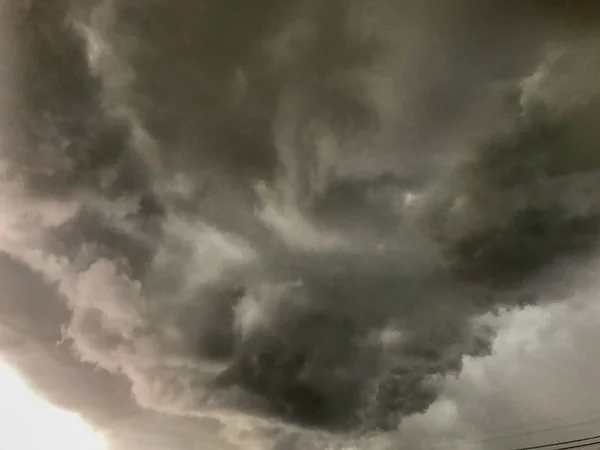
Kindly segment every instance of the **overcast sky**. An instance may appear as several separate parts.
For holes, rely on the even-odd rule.
[[[508,449],[600,434],[597,339],[600,309],[596,296],[600,221],[600,164],[596,120],[600,111],[598,9],[589,2],[543,1],[403,1],[231,0],[130,2],[125,0],[0,2],[0,287],[0,352],[35,392],[55,405],[76,412],[105,435],[113,449],[365,449]]]

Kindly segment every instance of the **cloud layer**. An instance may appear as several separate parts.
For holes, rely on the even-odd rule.
[[[415,7],[389,2],[260,1],[193,2],[55,1],[3,8],[2,21],[8,44],[0,50],[7,64],[1,75],[2,249],[57,289],[50,333],[77,357],[126,380],[138,407],[168,415],[217,418],[229,428],[252,418],[268,427],[311,427],[329,432],[395,430],[404,418],[426,412],[441,392],[447,375],[461,373],[465,357],[483,357],[492,351],[495,327],[481,320],[485,314],[566,297],[579,280],[579,269],[595,250],[600,229],[599,164],[595,124],[598,108],[596,40],[584,31],[595,12],[556,6],[531,9],[516,4],[427,2]]]

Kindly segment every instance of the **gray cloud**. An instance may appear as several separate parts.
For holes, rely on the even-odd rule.
[[[246,440],[243,423],[256,423],[267,440],[275,434],[285,444],[303,438],[298,429],[357,432],[395,430],[406,417],[426,412],[443,391],[445,376],[461,373],[465,359],[482,357],[492,352],[496,326],[480,322],[481,315],[566,296],[577,280],[575,267],[595,250],[599,230],[598,163],[595,133],[598,93],[589,67],[597,67],[596,43],[579,23],[594,11],[563,10],[561,5],[532,10],[515,4],[427,2],[411,8],[402,3],[320,2],[184,2],[91,1],[72,3],[60,0],[3,10],[4,29],[15,45],[1,49],[8,64],[1,77],[8,94],[2,100],[2,249],[56,288],[56,318],[48,327],[78,359],[128,383],[137,406],[169,417],[218,418],[225,433]],[[42,314],[38,305],[8,317]]]
[[[448,381],[439,400],[426,414],[406,420],[397,435],[389,440],[403,439],[409,447],[447,449],[486,449],[513,448],[543,444],[593,435],[599,418],[594,378],[596,373],[595,351],[589,347],[594,342],[598,319],[596,299],[593,294],[594,282],[589,290],[583,289],[566,303],[555,304],[549,307],[531,307],[505,314],[500,320],[501,328],[494,345],[494,356],[481,359],[467,359],[461,377]]]

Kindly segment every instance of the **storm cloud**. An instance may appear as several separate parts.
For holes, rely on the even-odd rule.
[[[190,1],[58,0],[4,7],[0,118],[2,184],[0,225],[2,250],[53,286],[56,306],[31,305],[29,315],[49,307],[49,336],[69,347],[71,357],[109,373],[129,386],[136,408],[176,416],[216,418],[227,428],[253,418],[267,428],[314,429],[329,432],[395,431],[406,417],[426,412],[440,394],[446,376],[460,374],[464,360],[491,353],[496,331],[482,316],[568,296],[578,282],[578,272],[594,254],[600,233],[600,162],[595,123],[600,111],[600,93],[594,75],[600,66],[598,40],[589,30],[597,15],[592,6],[568,7],[561,2],[436,2],[290,1]]]

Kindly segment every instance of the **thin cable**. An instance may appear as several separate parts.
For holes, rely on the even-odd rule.
[[[571,428],[592,423],[600,422],[600,410],[588,410],[588,411],[577,413],[536,422],[530,422],[519,426],[515,426],[500,428],[487,433],[493,435],[482,440],[472,440],[468,438],[462,438],[447,440],[443,440],[447,444],[460,444],[470,446],[484,443],[497,441],[516,437],[532,435],[538,433],[542,433],[560,429]],[[591,416],[595,418],[580,422],[563,425],[558,425],[552,428],[534,429],[528,428],[532,426],[541,425],[547,423],[556,422],[567,419],[573,419],[584,416]],[[525,429],[523,432],[507,435],[503,435],[499,433],[514,430]]]
[[[478,441],[472,441],[467,444],[478,444],[492,442],[512,438],[514,437],[529,436],[534,434],[547,432],[557,430],[561,430],[571,428],[588,424],[600,422],[600,419],[596,419],[590,420],[569,424],[556,426],[554,427],[529,431],[496,437],[493,437]]]
[[[552,450],[567,450],[576,449],[580,448],[589,447],[593,445],[600,445],[600,441],[595,442],[589,443],[575,445],[566,447],[562,447],[554,449]]]
[[[540,445],[525,447],[519,447],[512,450],[535,450],[542,449],[550,447],[554,447],[558,445],[563,445],[570,444],[579,443],[595,439],[600,439],[600,435],[595,436],[576,439],[552,443]],[[559,448],[554,450],[560,450]],[[595,444],[594,442],[590,444]]]

